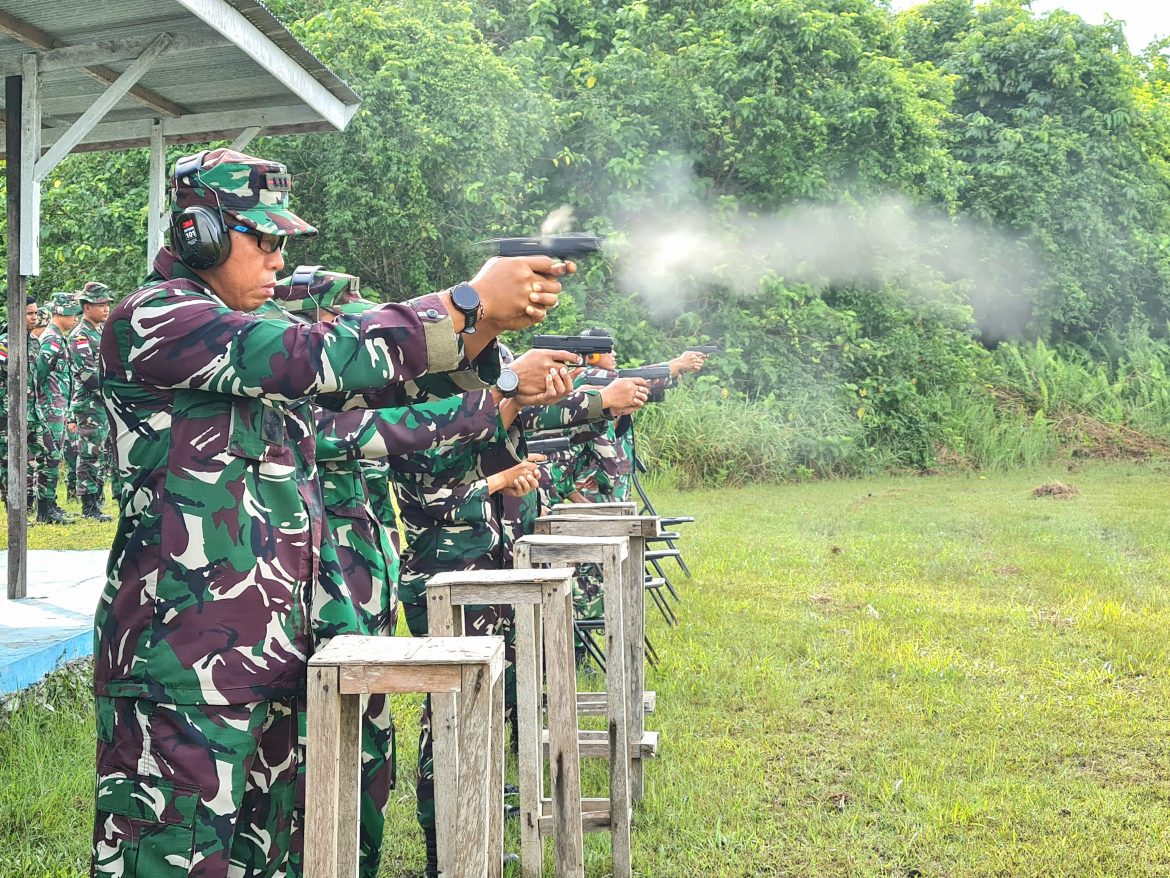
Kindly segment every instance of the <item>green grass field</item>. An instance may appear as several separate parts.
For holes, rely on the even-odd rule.
[[[662,511],[697,514],[684,545],[696,577],[682,583],[681,627],[668,631],[655,613],[648,625],[665,663],[648,677],[659,704],[647,725],[662,732],[661,757],[647,769],[647,796],[635,817],[634,860],[640,876],[801,876],[805,878],[964,878],[968,876],[1165,878],[1170,869],[1170,463],[1066,465],[1007,475],[831,482],[694,493],[657,492]],[[84,683],[63,674],[40,694],[24,698],[0,720],[0,876],[77,875],[83,870],[90,828],[92,731]],[[413,819],[414,701],[400,702],[400,787],[392,801],[385,876],[417,874],[423,857]],[[587,875],[606,876],[607,839],[589,835]],[[1080,489],[1074,497],[1033,497],[1032,487],[1059,479]]]

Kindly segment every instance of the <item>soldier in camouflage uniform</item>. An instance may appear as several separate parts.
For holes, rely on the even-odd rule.
[[[512,565],[512,541],[523,532],[530,532],[536,506],[530,496],[537,485],[536,466],[524,459],[520,438],[523,433],[559,429],[604,419],[607,394],[614,397],[633,392],[629,387],[572,393],[557,405],[546,404],[568,389],[560,387],[514,416],[501,409],[501,420],[494,434],[483,441],[465,444],[440,455],[433,452],[410,455],[398,467],[391,458],[393,484],[405,535],[399,591],[410,634],[423,637],[427,632],[425,584],[435,573],[479,569],[506,569]],[[417,817],[423,829],[428,858],[427,875],[435,873],[434,795],[429,700],[421,717],[417,795]],[[509,607],[484,605],[465,608],[464,633],[471,635],[504,634],[508,653],[513,649],[512,615]],[[514,718],[515,683],[513,675],[505,679],[508,718]],[[507,673],[514,674],[510,655],[506,655]],[[509,365],[517,370],[524,360],[523,356]]]
[[[316,434],[311,401],[376,405],[401,382],[424,374],[455,369],[490,345],[494,332],[538,322],[561,288],[554,276],[571,270],[540,258],[491,260],[473,280],[484,314],[478,334],[464,338],[465,312],[455,308],[449,291],[310,326],[252,315],[272,294],[286,238],[316,231],[288,210],[289,176],[284,166],[221,149],[184,160],[172,180],[172,239],[198,269],[182,263],[168,247],[159,252],[147,283],[116,306],[103,333],[100,352],[102,391],[116,439],[119,516],[104,589],[95,618],[95,688],[98,728],[93,874],[160,877],[284,876],[300,842],[295,830],[298,722],[313,631],[328,627],[317,612],[344,605],[339,560],[328,533],[315,461]]]
[[[316,410],[317,442],[316,453],[328,527],[336,542],[347,606],[318,613],[323,618],[335,620],[325,632],[315,632],[314,647],[319,648],[331,637],[341,633],[392,636],[397,620],[398,553],[395,545],[371,503],[367,486],[365,462],[382,461],[389,455],[447,447],[464,442],[481,440],[493,432],[498,417],[496,400],[487,388],[411,406],[343,411]],[[367,698],[362,717],[361,787],[359,841],[359,876],[373,878],[378,871],[384,827],[384,812],[394,781],[394,730],[388,695],[374,694]],[[306,288],[286,280],[279,283],[275,298],[297,318],[334,320],[338,315],[362,313],[375,305],[358,296],[358,279],[350,275],[317,270]]]
[[[104,486],[111,469],[109,457],[109,420],[101,395],[98,359],[102,328],[109,314],[111,300],[107,285],[89,281],[78,295],[82,308],[82,319],[69,338],[69,352],[73,383],[71,419],[76,426],[78,445],[76,492],[81,502],[83,516],[103,522],[112,520],[103,512]]]
[[[72,381],[67,336],[75,328],[82,309],[72,293],[54,293],[51,302],[52,319],[40,337],[40,347],[35,368],[37,404],[43,423],[48,451],[40,471],[37,504],[38,521],[56,524],[66,523],[75,520],[61,509],[57,502],[58,483],[66,444],[66,428],[72,391]]]
[[[34,297],[27,296],[23,328],[27,334],[27,372],[26,405],[28,432],[26,444],[28,489],[27,494],[28,509],[34,514],[29,516],[29,524],[35,523],[35,503],[40,464],[43,458],[43,446],[36,406],[36,396],[33,384],[35,377],[35,366],[39,349],[39,341],[32,333],[38,322],[38,307]],[[9,327],[0,338],[0,481],[2,502],[7,506],[8,498],[8,377],[7,368]]]

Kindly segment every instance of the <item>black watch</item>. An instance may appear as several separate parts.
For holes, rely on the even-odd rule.
[[[479,319],[482,306],[479,294],[470,283],[460,283],[451,289],[451,298],[456,309],[463,315],[465,322],[462,332],[468,334],[475,334],[475,326]]]
[[[495,385],[505,398],[512,398],[516,396],[519,390],[519,377],[512,369],[505,367],[501,371]]]

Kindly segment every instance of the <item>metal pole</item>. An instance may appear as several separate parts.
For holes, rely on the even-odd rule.
[[[21,234],[23,77],[9,76],[5,78],[7,220],[8,354],[6,367],[8,371],[8,572],[7,595],[9,599],[21,599],[27,596],[27,437],[28,433],[26,399],[29,391],[26,365],[28,357],[27,332],[24,321],[26,289],[26,278],[21,275],[19,258]]]

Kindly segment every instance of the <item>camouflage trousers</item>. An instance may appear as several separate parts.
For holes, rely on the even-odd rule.
[[[108,418],[105,411],[93,413],[80,413],[76,416],[77,430],[76,437],[77,441],[76,474],[73,483],[77,496],[99,495],[103,492],[105,483],[108,481],[112,465],[109,440],[110,432]]]
[[[322,648],[333,635],[356,634],[371,636],[392,636],[397,618],[397,587],[398,557],[385,530],[366,505],[330,505],[327,495],[327,523],[336,542],[336,567],[332,563],[332,545],[322,549],[322,574],[339,577],[333,589],[321,592],[315,600],[315,648]],[[384,811],[395,783],[396,764],[395,733],[389,696],[373,694],[366,699],[362,712],[361,737],[359,852],[359,878],[374,878],[378,874],[385,821]]]
[[[298,769],[303,761],[297,721],[303,710],[298,700],[229,705],[168,705],[140,699],[97,697],[97,780],[92,875],[122,878],[228,878],[274,878],[300,874],[288,868],[290,857],[299,857],[302,842],[301,821],[296,818]]]
[[[39,481],[39,472],[44,453],[44,443],[36,427],[30,429],[27,439],[27,495],[31,504],[35,498]],[[3,502],[7,503],[8,481],[8,421],[6,416],[0,418],[0,489]]]
[[[67,423],[64,439],[63,461],[65,465],[67,491],[76,494],[79,447],[79,440],[77,428],[70,429]]]
[[[39,471],[38,495],[39,499],[56,501],[61,465],[65,453],[66,427],[64,421],[45,419],[44,426],[46,447],[44,452],[43,465]]]
[[[515,673],[515,637],[514,614],[510,605],[475,605],[464,608],[464,634],[468,636],[502,635],[505,639],[505,720],[515,729],[516,682]],[[417,806],[416,815],[421,828],[435,827],[433,752],[431,733],[431,706],[429,695],[424,701],[421,715],[418,757]],[[402,606],[411,636],[426,636],[428,632],[425,596],[422,603],[403,601]]]
[[[604,584],[600,567],[594,564],[582,564],[577,566],[572,591],[572,598],[575,618],[583,620],[598,620],[604,618]]]

